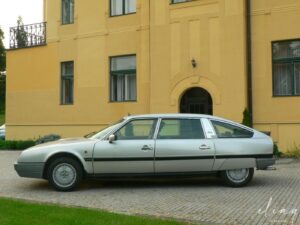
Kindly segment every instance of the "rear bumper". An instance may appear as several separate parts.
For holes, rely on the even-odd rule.
[[[275,157],[271,157],[273,158],[262,158],[256,159],[257,170],[265,170],[270,166],[274,165],[275,163]]]
[[[21,162],[13,164],[16,171],[20,177],[37,178],[43,178],[43,172],[45,164],[46,163],[19,163]]]

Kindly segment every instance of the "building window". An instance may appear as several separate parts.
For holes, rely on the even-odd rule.
[[[70,24],[74,23],[74,0],[62,0],[62,24]]]
[[[65,105],[68,104],[73,104],[74,88],[74,62],[72,61],[68,61],[70,62],[62,62],[61,65],[61,104]]]
[[[293,40],[291,41],[281,41],[272,43],[273,61],[273,96],[296,96],[300,95],[300,40]]]
[[[111,89],[110,96],[110,100],[113,102],[136,101],[136,58],[135,54],[130,56],[112,57],[110,61],[110,77]]]
[[[129,14],[136,13],[136,0],[110,0],[110,15],[113,16],[117,16]]]
[[[171,3],[173,4],[180,3],[189,2],[192,0],[171,0]]]

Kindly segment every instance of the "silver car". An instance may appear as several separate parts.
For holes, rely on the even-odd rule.
[[[14,168],[21,177],[42,178],[47,179],[54,188],[59,191],[70,191],[77,187],[81,180],[85,178],[122,177],[143,177],[198,175],[210,173],[220,175],[229,186],[240,187],[250,182],[254,173],[254,167],[262,171],[275,163],[273,155],[273,141],[269,136],[250,128],[228,120],[213,116],[189,114],[160,114],[152,115],[129,116],[109,127],[84,138],[65,139],[36,146],[22,152]]]

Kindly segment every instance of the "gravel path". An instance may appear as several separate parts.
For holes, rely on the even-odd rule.
[[[247,224],[251,225],[258,224],[264,225],[269,224],[300,224],[300,162],[278,164],[275,171],[255,171],[254,179],[248,187],[235,189],[224,186],[218,179],[209,178],[171,180],[137,180],[115,181],[88,181],[83,183],[78,191],[69,193],[60,193],[52,190],[48,185],[47,181],[22,178],[18,176],[12,167],[20,152],[2,152],[0,154],[0,196],[52,203],[101,209],[126,214],[137,214],[173,218],[207,224]]]

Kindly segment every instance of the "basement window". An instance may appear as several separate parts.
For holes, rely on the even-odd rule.
[[[68,61],[70,62],[62,62],[61,65],[61,104],[64,105],[68,105],[73,104],[74,86],[74,62],[72,61]]]
[[[136,0],[110,0],[110,16],[118,16],[130,14],[136,13]]]
[[[136,92],[136,56],[134,55],[130,55],[126,56],[111,57],[110,62],[110,84],[111,88],[110,93],[110,102],[117,102],[136,101],[137,97]]]
[[[278,41],[272,43],[273,68],[273,96],[300,96],[300,40],[288,40],[286,41]]]

